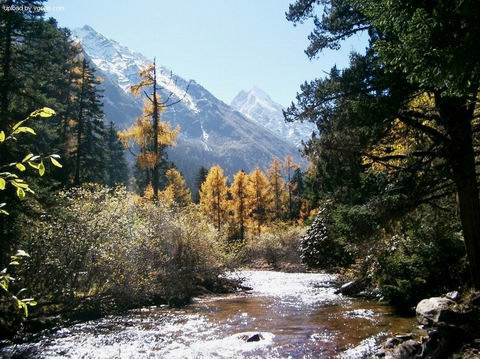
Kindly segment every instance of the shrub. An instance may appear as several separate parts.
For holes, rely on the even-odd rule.
[[[286,223],[277,223],[268,228],[259,236],[248,238],[246,242],[246,257],[249,261],[262,260],[274,268],[277,268],[282,262],[296,264],[300,264],[300,250],[299,252],[300,239],[305,232],[304,226],[296,226]]]
[[[161,300],[174,304],[184,303],[193,295],[197,285],[214,285],[225,269],[226,257],[222,250],[223,240],[194,206],[178,209],[153,204],[130,193],[121,187],[114,189],[90,185],[60,193],[58,197],[59,207],[54,211],[54,217],[46,216],[40,221],[31,222],[29,231],[24,234],[24,244],[32,256],[26,275],[32,288],[55,302],[74,303],[82,298],[91,297],[96,299],[111,298],[115,304],[123,306],[134,306]]]
[[[464,283],[466,278],[465,253],[464,245],[460,230],[460,225],[453,215],[429,208],[423,207],[403,218],[401,222],[386,238],[384,248],[379,254],[373,275],[385,298],[395,305],[402,307],[409,307],[425,297],[443,294],[450,290],[456,289]]]

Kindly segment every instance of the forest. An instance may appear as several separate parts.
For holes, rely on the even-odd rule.
[[[124,129],[107,120],[103,108],[103,79],[69,29],[60,27],[55,18],[46,18],[41,0],[0,0],[0,270],[0,347],[30,341],[34,333],[153,306],[188,307],[198,296],[249,291],[249,285],[230,275],[238,270],[333,274],[340,294],[388,304],[398,316],[416,316],[426,333],[401,338],[390,333],[397,342],[389,347],[377,343],[377,357],[406,358],[480,358],[480,293],[480,198],[478,186],[480,146],[480,46],[480,2],[472,0],[413,1],[401,0],[294,0],[284,14],[293,26],[313,22],[306,55],[313,61],[324,51],[339,50],[346,39],[368,33],[368,45],[364,53],[351,52],[348,68],[333,67],[326,76],[305,80],[292,104],[282,113],[288,123],[312,122],[317,129],[300,150],[308,165],[296,163],[291,156],[271,159],[269,168],[239,169],[230,178],[219,165],[199,168],[194,186],[188,187],[183,175],[166,153],[177,141],[183,129],[163,120],[163,113],[178,102],[162,96],[158,79],[159,65],[154,61],[138,74],[140,81],[128,90],[144,102],[143,113]],[[30,11],[8,11],[4,6],[27,6]]]

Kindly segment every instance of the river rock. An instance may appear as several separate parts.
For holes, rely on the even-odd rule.
[[[451,317],[456,303],[452,300],[447,298],[441,297],[434,297],[426,299],[419,302],[416,308],[417,321],[423,325],[432,325],[444,320],[446,316]]]
[[[257,342],[265,338],[261,335],[263,334],[258,333],[256,334],[255,334],[249,337],[246,341],[247,342]]]
[[[418,353],[420,353],[422,349],[422,345],[418,342],[414,340],[410,339],[402,343],[398,346],[395,349],[393,353],[392,358],[399,359],[412,359],[416,358]]]
[[[356,295],[365,290],[366,286],[366,282],[364,279],[361,279],[349,282],[348,282],[343,285],[337,290],[336,290],[335,294],[340,294],[348,296],[352,296]]]

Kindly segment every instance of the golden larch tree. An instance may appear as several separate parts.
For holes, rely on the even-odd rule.
[[[187,188],[185,180],[178,170],[172,168],[166,171],[167,185],[163,192],[166,192],[173,197],[173,201],[179,206],[184,207],[191,203],[192,199],[190,190]]]
[[[246,173],[242,171],[240,171],[235,174],[234,178],[230,191],[232,199],[231,201],[231,205],[233,212],[233,217],[235,222],[238,227],[240,234],[240,239],[243,241],[245,237],[245,230],[248,219],[248,177]]]
[[[140,146],[141,152],[138,156],[137,160],[140,168],[146,170],[147,183],[151,181],[153,192],[153,199],[157,201],[159,192],[160,180],[159,168],[165,155],[165,146],[174,145],[179,129],[173,130],[169,124],[160,120],[160,114],[168,107],[179,102],[169,103],[170,95],[165,102],[160,99],[160,90],[163,89],[158,82],[157,77],[157,67],[154,59],[153,64],[147,66],[139,72],[140,82],[130,88],[133,95],[137,96],[143,94],[145,98],[143,114],[139,118],[133,126],[120,134],[120,138],[127,147],[130,148],[130,143],[134,143]]]
[[[202,184],[200,190],[200,206],[202,210],[212,221],[217,229],[220,230],[223,220],[225,222],[228,211],[228,205],[227,194],[228,190],[227,183],[227,179],[221,167],[217,165],[211,167],[205,180]]]
[[[256,230],[258,236],[261,232],[261,226],[268,221],[273,200],[272,189],[266,175],[258,168],[257,168],[248,175],[248,184],[247,188],[248,194],[248,203],[250,223]]]

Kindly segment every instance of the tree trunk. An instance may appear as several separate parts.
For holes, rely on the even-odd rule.
[[[152,179],[153,195],[154,201],[158,201],[159,181],[159,155],[158,132],[158,124],[159,120],[158,105],[157,93],[156,70],[156,63],[154,58],[153,75],[154,73],[153,86],[153,143],[154,147],[155,163],[153,168]]]
[[[83,146],[82,140],[84,120],[83,118],[84,100],[85,85],[86,69],[86,61],[84,58],[82,65],[82,82],[79,103],[78,127],[77,130],[77,145],[76,162],[74,182],[75,185],[78,186],[80,185],[80,171]]]
[[[476,289],[480,289],[480,204],[479,193],[476,176],[475,159],[473,144],[471,121],[472,121],[474,108],[468,105],[466,100],[455,98],[446,98],[437,100],[441,116],[444,121],[447,132],[450,142],[447,146],[447,152],[446,156],[452,171],[452,175],[457,188],[459,209],[465,244],[472,279],[472,283]]]

